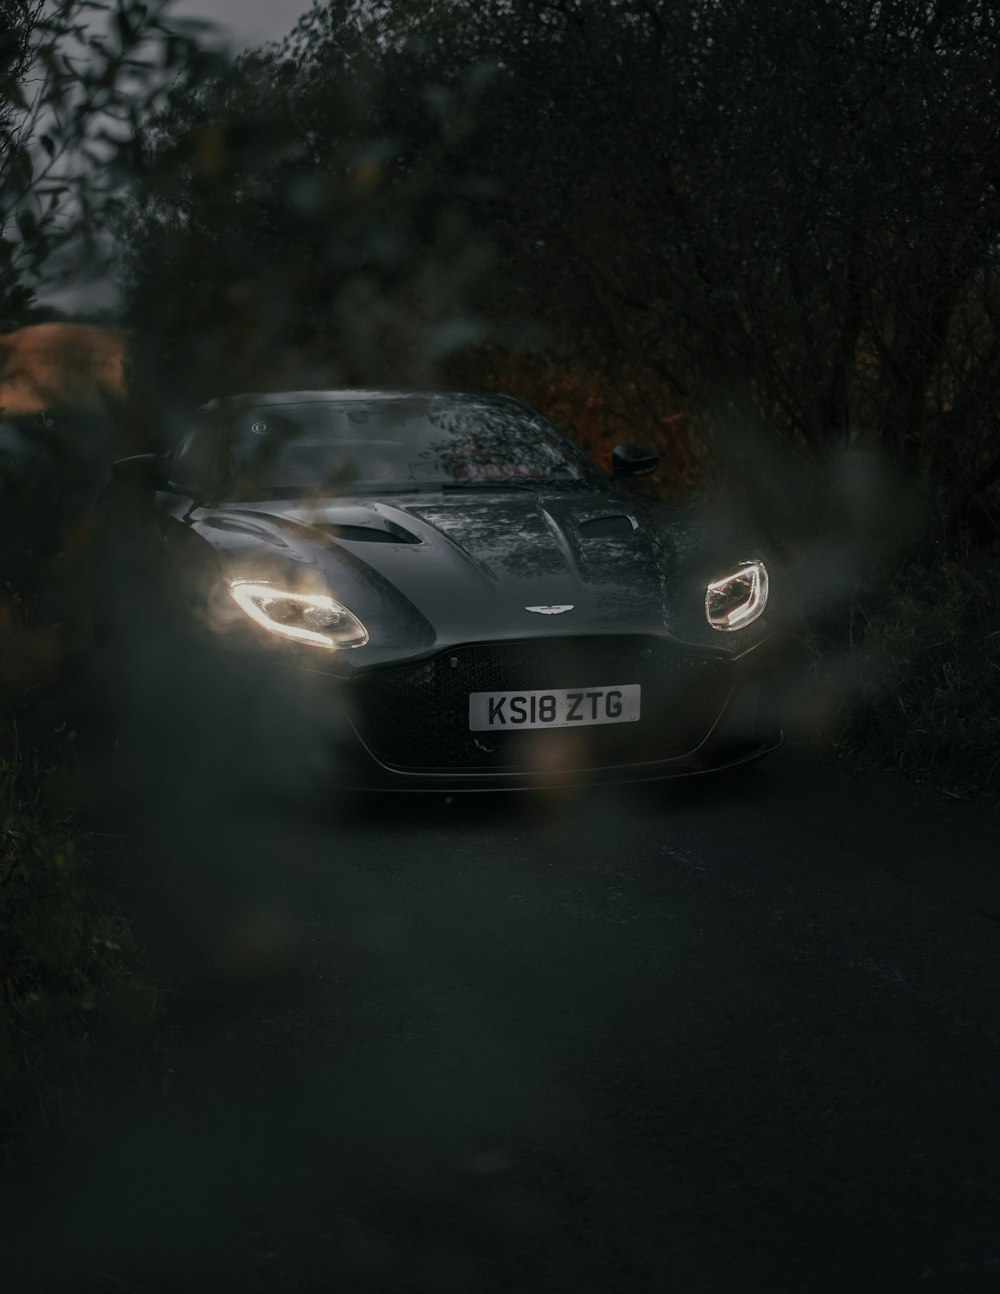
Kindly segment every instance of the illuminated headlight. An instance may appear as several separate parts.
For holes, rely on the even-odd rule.
[[[715,629],[725,631],[735,631],[751,623],[763,613],[768,600],[768,574],[763,562],[756,560],[743,562],[732,572],[707,584],[705,605],[707,621]]]
[[[349,610],[330,596],[323,594],[305,594],[283,590],[267,583],[238,580],[230,582],[231,595],[242,610],[261,627],[278,635],[300,642],[331,649],[363,646],[368,640],[367,630]]]

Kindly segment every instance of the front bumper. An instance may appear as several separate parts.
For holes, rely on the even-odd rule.
[[[781,727],[767,652],[758,649],[735,661],[718,655],[684,650],[665,640],[635,635],[616,639],[528,640],[522,643],[474,644],[444,650],[415,663],[364,672],[341,688],[342,719],[330,751],[338,785],[348,788],[428,791],[520,789],[647,781],[696,775],[755,761],[782,743]],[[643,686],[644,718],[637,724],[597,726],[571,731],[564,728],[497,735],[468,732],[469,691],[617,684],[639,680]]]

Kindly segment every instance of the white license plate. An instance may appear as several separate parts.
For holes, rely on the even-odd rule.
[[[640,684],[563,690],[553,689],[469,694],[469,728],[474,731],[530,729],[630,722],[640,719]]]

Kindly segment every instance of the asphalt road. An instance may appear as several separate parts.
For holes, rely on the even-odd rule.
[[[730,784],[538,797],[384,800],[325,809],[247,801],[219,815],[182,800],[134,820],[116,844],[116,884],[136,911],[168,1009],[162,1095],[106,1112],[68,1145],[46,1206],[46,1262],[19,1280],[52,1290],[261,1291],[990,1291],[1000,1286],[1000,819],[989,810],[784,752]]]

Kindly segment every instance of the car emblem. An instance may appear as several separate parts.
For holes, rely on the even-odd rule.
[[[567,605],[548,605],[526,606],[525,610],[535,613],[546,615],[555,615],[570,611],[574,609],[574,604]]]

